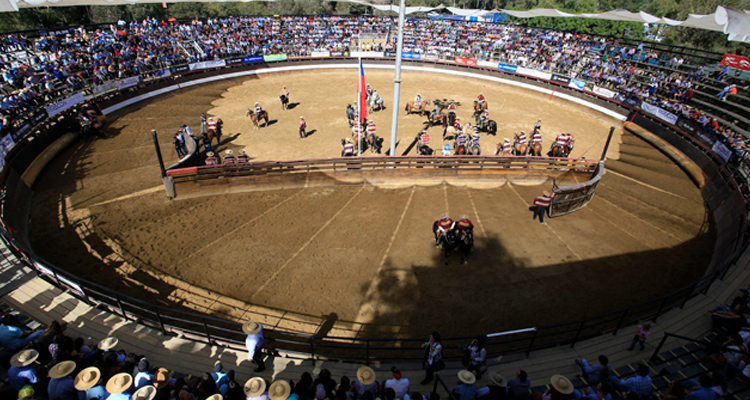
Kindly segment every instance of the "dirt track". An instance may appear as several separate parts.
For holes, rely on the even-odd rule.
[[[198,116],[203,111],[224,120],[227,134],[218,150],[244,148],[254,160],[332,157],[340,153],[339,139],[348,136],[344,108],[356,95],[356,73],[348,70],[285,74],[220,82],[161,97],[110,122],[111,139],[76,143],[52,163],[37,182],[31,220],[32,244],[39,255],[85,278],[161,303],[172,304],[186,297],[172,284],[159,281],[143,271],[157,271],[242,301],[317,317],[334,313],[340,321],[374,322],[373,328],[417,337],[437,328],[449,335],[489,332],[573,320],[637,303],[673,291],[704,274],[715,241],[700,194],[685,174],[666,157],[636,137],[618,131],[607,162],[608,171],[589,207],[575,214],[550,220],[547,227],[531,220],[530,204],[543,188],[509,185],[490,190],[442,185],[396,189],[367,186],[246,193],[168,202],[163,193],[149,130],[165,131],[186,123],[199,131]],[[485,87],[491,118],[500,121],[498,137],[482,137],[483,148],[493,148],[497,141],[542,119],[545,149],[555,134],[571,130],[577,139],[573,157],[599,158],[612,119],[562,101],[500,85]],[[456,259],[446,268],[432,242],[430,227],[437,215],[446,210],[454,217],[467,212],[476,224],[476,248],[468,266],[459,266]],[[460,102],[459,117],[469,118],[468,106],[482,88],[482,81],[431,74],[405,73],[401,101],[412,100],[418,88],[425,99],[454,99]],[[424,119],[400,112],[398,155],[407,150]],[[261,101],[276,122],[256,132],[244,114],[254,101]],[[368,80],[389,103],[392,96],[392,72],[368,72]],[[388,149],[391,108],[373,115]],[[282,112],[276,97],[282,84],[292,89],[293,110]],[[159,138],[167,163],[176,160],[169,132]],[[212,310],[240,318],[245,312],[233,301]],[[297,138],[298,117],[305,116],[313,136],[303,140]],[[440,149],[439,128],[431,129],[433,149]],[[142,190],[140,194],[124,200],[117,199]]]

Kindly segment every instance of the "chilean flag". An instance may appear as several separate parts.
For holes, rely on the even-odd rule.
[[[359,92],[358,90],[359,98],[359,117],[360,123],[363,123],[367,115],[366,93],[365,88],[366,86],[364,72],[361,57],[359,63],[359,69],[360,73],[359,78]]]

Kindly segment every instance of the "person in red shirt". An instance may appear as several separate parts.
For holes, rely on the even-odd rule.
[[[300,119],[299,128],[299,132],[300,138],[305,138],[307,137],[306,130],[306,122],[303,116],[301,116]]]
[[[468,215],[464,214],[461,214],[459,220],[456,224],[459,229],[460,229],[462,234],[462,238],[467,234],[473,234],[473,224],[469,219]]]
[[[533,220],[536,220],[537,216],[538,216],[541,224],[546,224],[543,220],[544,216],[551,204],[551,201],[554,196],[548,191],[543,191],[543,195],[539,196],[534,199],[534,205],[536,206],[534,212]]]
[[[455,223],[450,217],[449,219],[448,213],[443,213],[439,216],[439,220],[434,223],[433,229],[435,237],[436,247],[440,247],[440,238],[444,236],[446,232],[453,228]]]

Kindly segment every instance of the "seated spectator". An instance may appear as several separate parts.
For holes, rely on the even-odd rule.
[[[476,376],[471,372],[467,370],[460,370],[457,375],[459,380],[458,386],[452,391],[453,396],[458,400],[476,400],[477,394],[476,380]]]
[[[107,382],[105,388],[108,394],[107,400],[130,400],[130,395],[133,379],[130,374],[123,372],[124,373],[119,373],[111,377]]]
[[[516,372],[516,377],[509,380],[507,384],[509,400],[526,400],[529,396],[530,381],[528,378],[527,374],[524,370],[520,370]]]
[[[247,400],[269,400],[269,396],[267,390],[268,384],[263,378],[259,377],[253,377],[246,382],[244,386],[244,393]]]
[[[379,393],[379,389],[374,370],[367,366],[361,366],[357,372],[357,381],[353,383],[352,388],[355,400],[363,398],[365,392],[370,392],[374,397]]]
[[[317,377],[313,383],[316,388],[316,392],[321,392],[322,397],[315,395],[319,400],[330,399],[334,398],[333,391],[337,385],[336,381],[331,378],[331,372],[327,369],[322,369]]]
[[[612,400],[612,390],[611,385],[607,382],[601,382],[596,386],[598,391],[594,392],[587,388],[582,389],[580,392],[576,393],[576,399],[595,400]]]
[[[34,332],[25,330],[19,327],[15,316],[11,314],[6,314],[2,320],[2,324],[0,324],[0,346],[9,351],[14,351],[23,348],[43,335],[44,331],[38,330]]]
[[[483,388],[477,390],[477,399],[488,400],[507,400],[509,396],[506,379],[502,375],[495,371],[490,371],[489,374],[490,384]]]
[[[131,396],[131,400],[153,400],[156,395],[157,390],[153,385],[148,385],[140,388],[135,391]]]
[[[396,399],[408,400],[407,393],[411,392],[410,391],[410,382],[408,378],[404,378],[401,371],[396,366],[392,366],[391,371],[393,375],[393,378],[385,381],[384,386],[385,390],[389,388],[394,390],[394,394]]]
[[[627,392],[632,392],[642,398],[649,395],[653,392],[653,388],[651,384],[651,378],[648,376],[649,370],[646,365],[639,363],[637,368],[636,375],[626,380],[620,379],[614,375],[610,378],[611,386],[622,393]]]
[[[574,393],[574,387],[571,381],[566,377],[562,375],[553,375],[550,382],[552,387],[543,394],[543,400],[572,400],[575,398]]]
[[[28,350],[24,350],[14,355],[10,361],[10,367],[7,373],[8,383],[15,391],[20,391],[25,385],[33,385],[37,383],[38,379],[36,374],[37,364],[36,360],[38,359],[39,354],[36,350],[30,349]]]
[[[707,374],[703,374],[700,378],[700,386],[696,389],[692,390],[690,394],[686,396],[686,400],[717,400],[717,393],[711,389],[713,383],[713,379]],[[689,385],[685,385],[685,386],[689,388]]]
[[[668,384],[669,390],[664,394],[657,394],[655,395],[658,400],[685,400],[686,394],[686,390],[683,384],[679,381],[670,381]]]
[[[79,372],[74,379],[74,388],[79,391],[79,399],[82,395],[83,400],[101,399],[107,395],[105,383],[101,378],[101,371],[96,367],[88,367]]]
[[[78,392],[74,386],[74,379],[69,375],[75,370],[76,366],[75,362],[67,360],[69,361],[63,361],[53,366],[48,373],[50,380],[48,386],[48,399],[71,400],[78,400]]]
[[[575,360],[576,364],[581,368],[582,373],[575,377],[585,379],[588,383],[592,385],[600,382],[609,380],[609,372],[611,368],[608,363],[608,358],[604,355],[599,355],[598,360],[598,364],[590,365],[587,360],[583,359],[579,360]]]

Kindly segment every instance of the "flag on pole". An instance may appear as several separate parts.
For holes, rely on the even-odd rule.
[[[366,118],[367,114],[366,93],[365,88],[366,86],[364,72],[361,57],[359,60],[359,68],[360,72],[359,81],[359,89],[358,93],[359,105],[359,122],[363,123]]]

